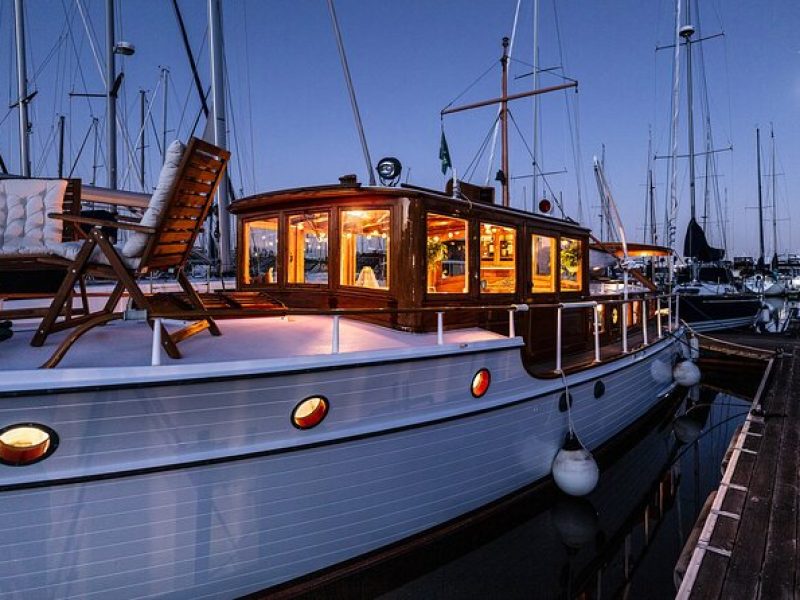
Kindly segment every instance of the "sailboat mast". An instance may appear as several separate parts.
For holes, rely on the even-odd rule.
[[[167,138],[167,123],[168,101],[168,92],[169,70],[163,66],[161,70],[163,85],[162,133],[162,163],[166,160]]]
[[[59,122],[58,131],[59,135],[58,152],[58,162],[57,173],[59,178],[63,178],[64,156],[64,146],[65,124],[65,116],[60,114],[59,118]]]
[[[16,49],[18,84],[18,98],[17,103],[19,119],[20,145],[20,171],[22,176],[31,177],[30,149],[29,142],[28,104],[26,58],[24,24],[23,0],[15,0],[15,15]]]
[[[145,190],[145,154],[146,120],[146,93],[144,89],[140,89],[140,113],[141,137],[139,151],[139,180],[140,186],[144,192]]]
[[[757,140],[757,167],[758,189],[758,203],[759,225],[759,259],[762,267],[764,263],[764,241],[762,196],[761,173],[761,157],[760,134],[760,129],[756,128]]]
[[[537,205],[539,200],[538,195],[538,148],[539,126],[538,122],[539,114],[539,102],[538,97],[534,96],[533,105],[533,124],[532,155],[533,177],[532,197],[534,210]],[[533,64],[533,89],[537,89],[538,85],[539,61],[539,44],[538,40],[539,32],[539,0],[534,0],[534,4],[533,43],[534,47]]]
[[[770,129],[770,133],[772,148],[771,147],[772,159],[772,218],[773,240],[774,257],[777,261],[777,219],[776,206],[777,202],[776,187],[776,172],[775,149],[774,131],[771,123]]]
[[[507,207],[510,206],[510,193],[509,188],[510,178],[508,160],[508,111],[507,107],[508,77],[508,59],[509,37],[504,37],[502,41],[503,51],[503,55],[501,59],[502,71],[502,96],[501,109],[502,165],[501,167],[503,175],[501,183],[502,187],[502,198],[503,206]],[[534,172],[534,182],[536,178],[536,174]]]
[[[221,20],[221,6],[219,0],[208,0],[209,35],[211,50],[211,72],[213,105],[212,110],[212,117],[214,144],[221,148],[227,148],[226,113],[225,109],[222,25]],[[230,222],[228,211],[229,187],[227,177],[223,177],[219,184],[217,196],[219,239],[218,247],[219,253],[219,261],[223,272],[229,269],[231,265]]]
[[[115,48],[114,5],[114,0],[107,0],[106,21],[106,44],[107,48],[106,63],[106,82],[107,116],[106,130],[107,134],[107,187],[113,190],[117,189],[117,135],[116,120],[117,116],[116,105],[117,90],[115,90],[116,78]]]
[[[688,113],[687,117],[688,133],[689,182],[690,190],[690,197],[691,219],[695,221],[696,215],[695,172],[694,130],[693,115],[693,98],[691,37],[695,31],[694,27],[690,23],[690,10],[691,0],[688,0],[686,8],[686,24],[680,30],[680,35],[685,41],[686,46],[687,84],[687,97]]]

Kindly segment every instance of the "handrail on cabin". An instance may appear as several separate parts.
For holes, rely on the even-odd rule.
[[[270,309],[213,309],[182,311],[151,311],[148,317],[155,320],[151,358],[151,366],[161,365],[161,353],[160,326],[163,319],[168,318],[186,320],[193,320],[207,318],[252,318],[276,316],[308,316],[313,315],[332,316],[332,337],[331,354],[339,354],[340,326],[341,316],[350,316],[372,314],[414,314],[437,313],[437,345],[444,345],[444,315],[448,312],[468,310],[504,310],[508,312],[508,338],[516,338],[514,314],[518,312],[526,312],[534,309],[555,308],[557,312],[557,333],[556,372],[561,372],[562,360],[562,313],[563,309],[593,308],[593,328],[595,363],[601,362],[600,351],[599,306],[619,304],[625,309],[629,303],[644,302],[643,328],[644,346],[648,346],[647,329],[647,315],[648,301],[656,300],[657,331],[658,339],[662,339],[661,302],[662,298],[668,298],[668,328],[672,331],[672,294],[660,294],[630,299],[622,299],[541,304],[506,304],[494,305],[403,308],[379,307],[371,308],[319,309],[294,309],[290,308]],[[623,316],[623,353],[627,353],[627,319]]]

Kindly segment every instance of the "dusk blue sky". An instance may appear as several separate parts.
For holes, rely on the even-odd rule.
[[[606,171],[630,239],[642,239],[649,127],[653,133],[654,154],[669,154],[672,51],[655,52],[655,46],[673,43],[674,1],[541,0],[540,61],[541,67],[563,66],[564,74],[580,81],[578,94],[560,92],[541,98],[541,169],[568,173],[547,177],[550,189],[563,195],[566,212],[577,219],[577,187],[570,122],[579,135],[584,215],[595,230],[598,199],[591,163],[605,143]],[[356,173],[362,182],[367,179],[325,0],[224,0],[223,5],[232,120],[229,116],[232,175],[238,193],[334,182],[341,174]],[[457,102],[471,102],[500,95],[500,39],[511,32],[516,1],[335,1],[373,162],[388,154],[402,160],[409,183],[441,189],[445,182],[439,164],[440,111],[494,64],[494,68]],[[756,184],[755,127],[761,126],[765,175],[770,171],[769,126],[774,123],[777,147],[778,252],[799,251],[800,235],[792,235],[790,218],[800,218],[793,202],[800,180],[797,172],[800,92],[800,4],[787,0],[766,2],[700,1],[700,35],[726,34],[702,44],[715,147],[734,147],[734,152],[717,155],[721,199],[727,196],[728,254],[757,254]],[[88,100],[68,97],[68,91],[101,91],[103,86],[74,0],[26,0],[30,88],[39,91],[32,105],[34,171],[41,175],[56,174],[55,128],[59,113],[67,116],[67,161],[73,161],[91,123]],[[166,0],[121,0],[118,4],[119,38],[134,43],[137,54],[117,63],[127,73],[119,106],[132,138],[138,133],[138,89],[156,95],[152,114],[160,131],[162,110],[159,65],[171,70],[168,119],[172,137],[186,138],[199,106],[170,2]],[[496,115],[495,107],[445,117],[444,124],[454,165],[461,175],[475,156]],[[510,72],[510,93],[531,89],[531,78],[513,79],[529,71],[533,58],[532,0],[523,1]],[[10,105],[16,98],[12,0],[0,4],[0,86]],[[197,53],[204,87],[210,83],[206,34],[207,12],[205,0],[180,0],[191,41]],[[531,144],[532,100],[520,100],[510,107],[526,142],[511,127],[511,176],[532,173],[525,144]],[[0,152],[12,172],[19,168],[16,110],[0,114]],[[105,1],[81,0],[97,37],[103,61]],[[682,243],[688,211],[687,161],[681,161],[678,174],[680,209],[678,244]],[[656,162],[658,221],[663,221],[667,161]],[[133,190],[139,185],[128,167],[128,153],[120,136],[119,179]],[[147,185],[154,185],[159,159],[151,128],[148,133]],[[511,203],[531,207],[531,180],[515,180]],[[74,173],[88,181],[91,177],[91,137]],[[697,151],[704,150],[700,84],[696,86]],[[679,153],[686,153],[686,102],[681,95]],[[487,171],[486,159],[478,165],[474,182],[482,184]],[[104,120],[103,99],[91,100],[92,112]],[[772,254],[771,222],[765,222],[767,254]],[[557,77],[542,75],[540,86],[559,83]],[[716,225],[709,227],[712,240],[719,241]],[[698,201],[702,202],[703,179],[698,179]],[[704,159],[697,158],[698,175],[704,173]],[[98,170],[98,184],[106,183],[103,167]],[[772,197],[765,185],[765,204]]]

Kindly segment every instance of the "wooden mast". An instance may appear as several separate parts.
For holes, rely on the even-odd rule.
[[[578,86],[577,81],[572,81],[567,83],[510,95],[508,93],[508,66],[509,58],[508,51],[510,41],[508,37],[504,37],[502,42],[503,48],[503,54],[501,58],[502,74],[502,93],[500,97],[459,106],[446,108],[441,111],[442,116],[453,113],[494,104],[500,104],[500,121],[502,136],[502,146],[501,169],[497,179],[501,182],[502,190],[502,204],[506,207],[510,206],[510,180],[508,159],[509,155],[508,146],[508,101],[537,95]]]

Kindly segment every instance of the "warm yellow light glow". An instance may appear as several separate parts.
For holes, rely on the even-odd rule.
[[[478,371],[474,376],[471,385],[471,391],[474,397],[478,398],[483,396],[488,390],[491,380],[490,372],[484,368]]]
[[[301,429],[309,429],[319,424],[325,417],[328,411],[328,400],[321,396],[312,396],[301,401],[295,408],[292,414],[292,420],[295,426]]]
[[[43,457],[50,446],[50,433],[39,427],[31,425],[19,425],[8,429],[0,435],[0,461],[14,465],[23,465],[31,463]]]

